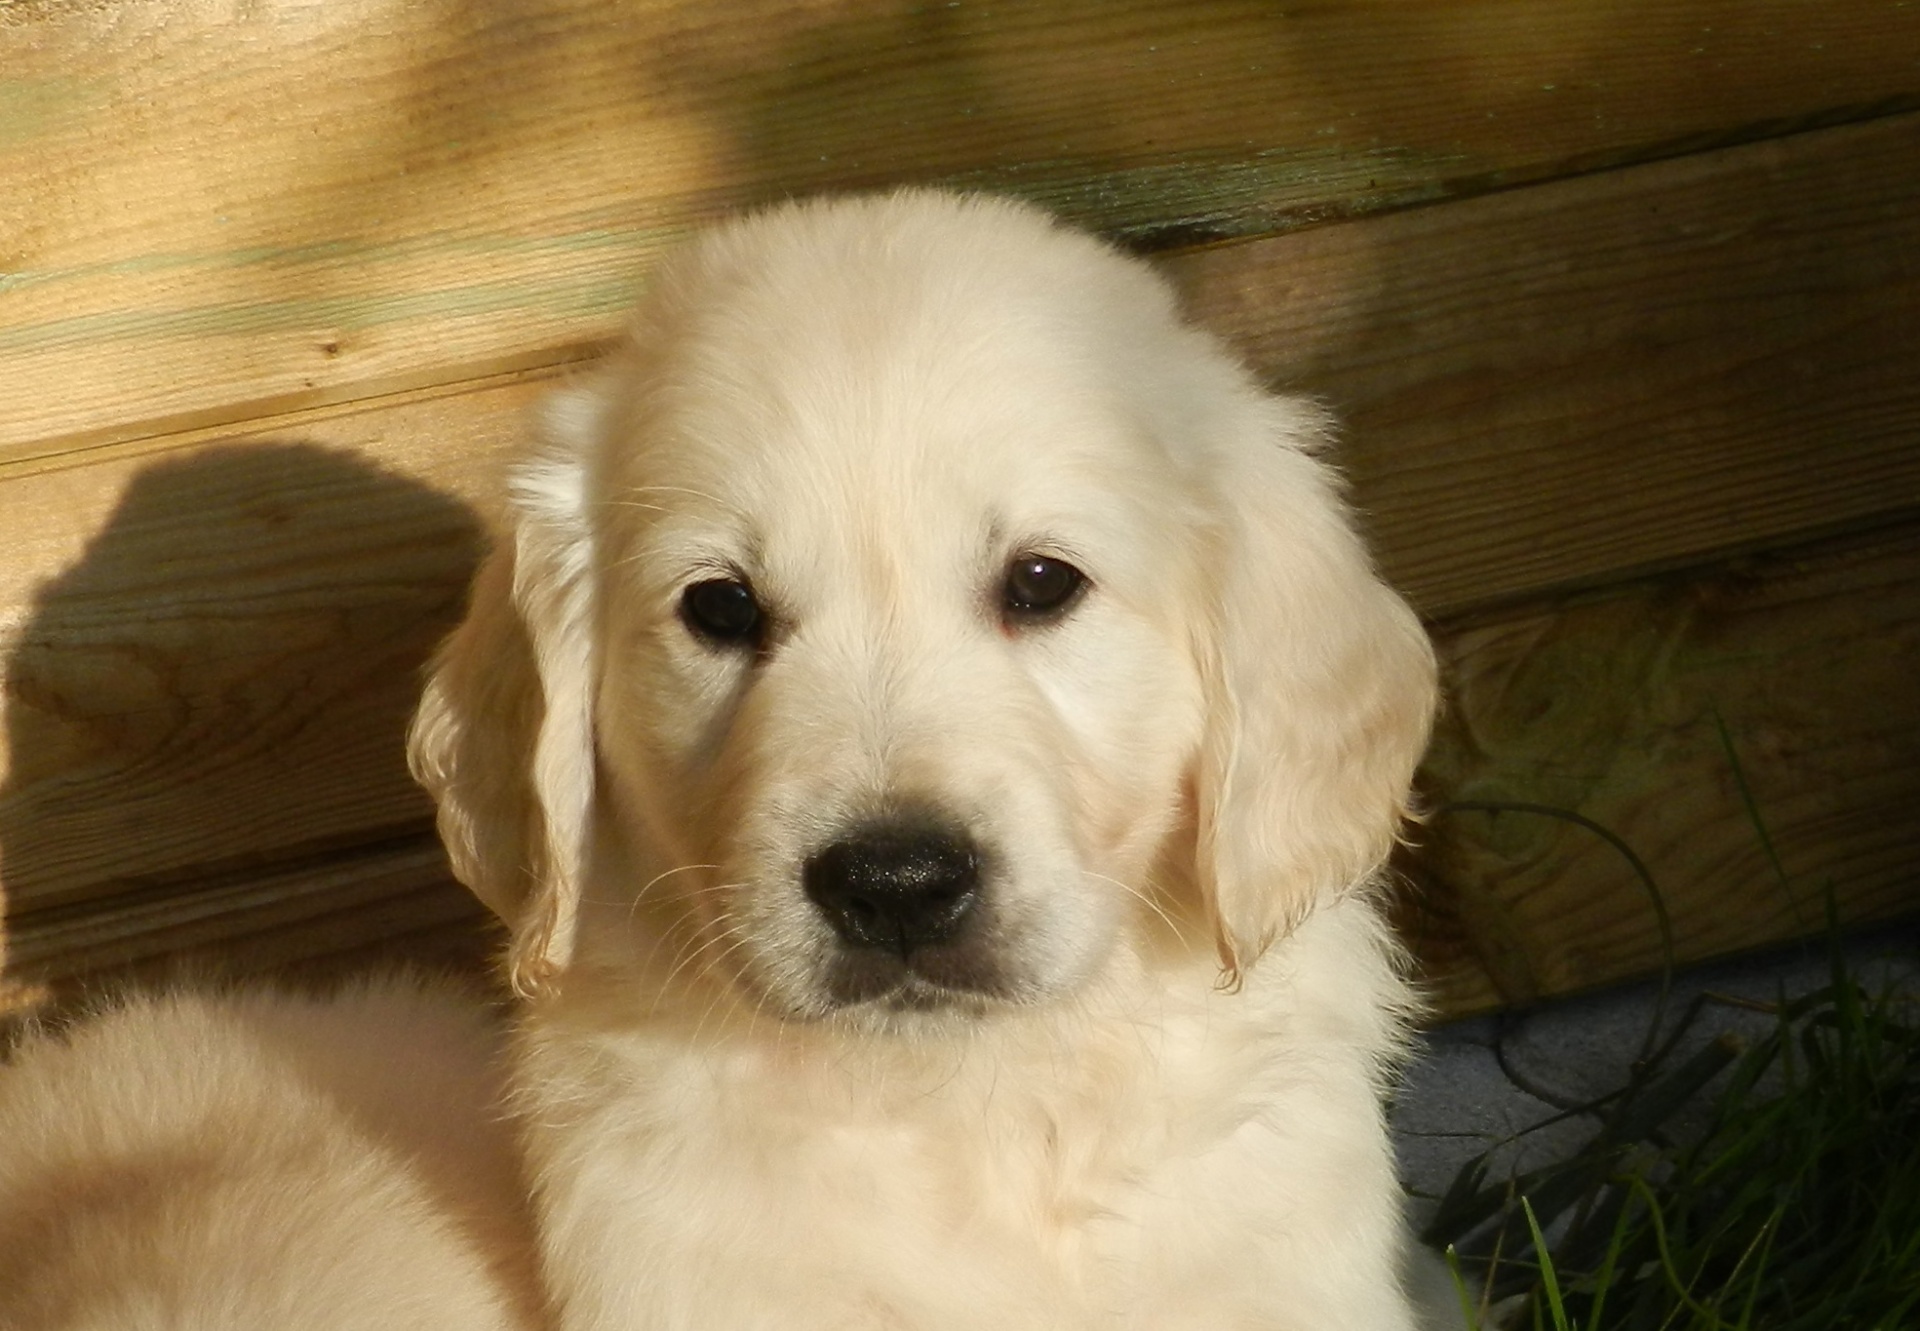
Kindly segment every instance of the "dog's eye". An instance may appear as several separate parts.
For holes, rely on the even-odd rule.
[[[1008,569],[1002,592],[1003,613],[1012,621],[1032,621],[1049,619],[1062,613],[1076,600],[1086,586],[1086,579],[1079,569],[1061,559],[1032,554],[1024,554],[1014,559]]]
[[[763,625],[763,614],[750,586],[739,579],[719,578],[693,584],[682,594],[681,613],[683,620],[695,634],[715,643],[727,645],[755,643],[760,638]]]

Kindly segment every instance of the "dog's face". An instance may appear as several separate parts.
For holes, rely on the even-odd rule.
[[[1182,778],[1199,742],[1202,691],[1183,606],[1202,594],[1186,481],[1140,422],[1127,418],[1058,329],[1040,333],[1007,299],[931,314],[930,274],[917,262],[836,305],[805,279],[766,293],[752,323],[781,352],[734,371],[747,346],[705,324],[666,330],[653,367],[665,385],[602,424],[611,445],[598,484],[600,659],[596,735],[623,826],[648,828],[650,873],[703,864],[660,881],[656,890],[682,897],[718,962],[783,1011],[810,1015],[847,1004],[929,1006],[955,997],[1030,1000],[1069,989],[1099,964],[1180,804]]]
[[[518,540],[476,588],[473,616],[445,653],[415,731],[415,767],[438,796],[456,868],[546,955],[569,949],[580,897],[647,933],[666,984],[693,967],[792,1017],[1032,1003],[1073,991],[1152,920],[1212,914],[1221,955],[1243,963],[1319,897],[1365,875],[1386,848],[1431,706],[1431,660],[1403,608],[1373,580],[1317,465],[1297,446],[1309,419],[1257,394],[1210,342],[1180,325],[1163,286],[1144,267],[1010,205],[913,195],[778,211],[727,230],[662,276],[622,353],[554,412],[557,448],[522,471]],[[1184,846],[1193,873],[1154,881],[1170,846]],[[1272,506],[1255,520],[1240,509],[1249,496]]]

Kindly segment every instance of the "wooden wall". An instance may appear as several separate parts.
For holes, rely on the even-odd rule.
[[[1629,841],[1658,880],[1681,959],[1758,946],[1818,928],[1827,892],[1855,922],[1914,908],[1920,770],[1920,7],[1897,0],[1500,0],[1282,6],[1266,0],[1065,0],[925,5],[856,0],[262,0],[19,1],[0,10],[0,866],[11,975],[24,984],[207,951],[257,969],[370,946],[456,947],[475,936],[476,911],[447,877],[400,749],[420,661],[453,618],[526,403],[608,336],[660,250],[726,208],[801,191],[925,180],[1016,192],[1163,257],[1205,318],[1281,385],[1326,397],[1348,422],[1342,457],[1389,571],[1429,616],[1449,666],[1454,700],[1424,778],[1440,811],[1424,833],[1408,921],[1443,1006],[1459,1011],[1593,985],[1658,963],[1657,915],[1606,840],[1557,816],[1465,806],[1532,804],[1579,812]]]

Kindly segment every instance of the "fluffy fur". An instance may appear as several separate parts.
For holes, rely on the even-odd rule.
[[[266,992],[226,997],[180,994],[134,1001],[62,1034],[31,1035],[0,1076],[0,1326],[12,1331],[313,1331],[347,1327],[423,1331],[527,1331],[539,1324],[523,1190],[499,1106],[497,1028],[471,994],[389,978],[323,1000]]]
[[[513,927],[510,974],[527,999],[515,1068],[548,1288],[566,1331],[594,1329],[1401,1328],[1411,1326],[1398,1198],[1378,1100],[1410,1000],[1374,898],[1435,704],[1432,652],[1412,613],[1376,577],[1324,463],[1319,412],[1264,392],[1214,340],[1181,322],[1169,287],[1146,266],[1013,202],[911,193],[782,206],[714,230],[660,271],[619,352],[550,407],[544,448],[515,473],[511,525],[431,677],[411,743],[459,875]],[[948,829],[978,862],[978,902],[957,939],[879,959],[843,939],[803,889],[825,848],[902,821]],[[765,622],[751,645],[703,640],[684,611],[687,588],[719,578],[751,587]],[[1084,571],[1085,593],[1055,617],[1012,616],[1003,604],[1009,563],[1038,555]]]

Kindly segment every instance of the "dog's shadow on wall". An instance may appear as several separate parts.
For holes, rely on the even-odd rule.
[[[206,447],[140,467],[77,560],[42,585],[5,661],[6,778],[0,789],[0,879],[9,921],[9,974],[22,981],[206,947],[243,970],[281,963],[313,948],[313,917],[324,918],[330,946],[351,947],[439,919],[452,926],[476,913],[462,892],[438,875],[429,803],[406,775],[403,737],[424,661],[456,620],[483,540],[478,522],[461,503],[349,453],[294,441]]]

